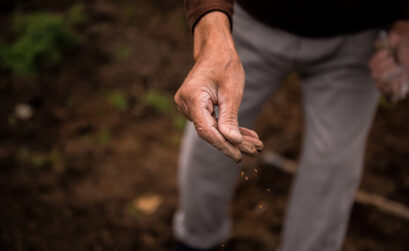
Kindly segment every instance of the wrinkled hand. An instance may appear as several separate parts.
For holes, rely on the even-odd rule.
[[[407,77],[403,71],[409,71],[409,22],[397,22],[389,32],[384,42],[387,45],[379,48],[370,61],[369,65],[372,77],[375,81],[378,89],[387,96],[392,96],[400,91],[404,82],[403,78]]]
[[[395,59],[387,49],[382,49],[375,53],[375,54],[370,62],[371,75],[375,82],[377,87],[383,94],[387,96],[391,96],[396,93],[398,93],[400,89],[403,82],[402,68],[398,64]]]
[[[188,119],[192,121],[199,136],[208,142],[224,154],[239,162],[242,160],[242,154],[253,156],[257,155],[257,152],[262,150],[263,144],[259,139],[258,135],[254,131],[244,128],[238,126],[238,112],[244,88],[244,71],[238,56],[234,48],[234,44],[230,33],[228,20],[224,13],[218,12],[211,12],[203,17],[197,25],[195,29],[195,55],[196,63],[175,95],[175,101],[179,109],[184,115]],[[219,116],[216,120],[215,111],[217,105],[219,109]]]

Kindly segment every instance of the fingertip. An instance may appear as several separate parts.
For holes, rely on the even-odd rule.
[[[260,145],[257,147],[260,148],[262,151],[264,148],[264,144],[260,139]]]
[[[241,158],[235,159],[236,164],[240,164],[242,161],[242,157],[239,157]]]
[[[238,164],[242,161],[243,157],[243,156],[240,150],[237,148],[231,145],[229,145],[233,148],[228,147],[230,148],[228,152],[224,152],[224,154],[231,158],[233,160]]]
[[[231,128],[229,131],[230,137],[233,142],[234,143],[238,144],[242,142],[243,140],[243,138],[241,134],[238,129],[234,128]]]
[[[236,158],[236,163],[240,163],[242,161],[243,157],[242,153],[241,152],[238,148],[236,148],[237,150],[236,154],[237,153],[235,160]]]
[[[228,141],[234,145],[240,144],[243,140],[243,137],[238,129],[238,128],[223,126],[225,125],[220,125],[219,128],[219,130],[222,134]]]

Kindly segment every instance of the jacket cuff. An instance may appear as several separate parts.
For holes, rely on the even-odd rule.
[[[228,16],[230,23],[230,28],[232,28],[232,24],[233,6],[234,0],[209,0],[205,1],[201,0],[184,0],[184,7],[187,20],[192,32],[193,32],[195,26],[203,16],[213,11],[220,11],[224,13]]]

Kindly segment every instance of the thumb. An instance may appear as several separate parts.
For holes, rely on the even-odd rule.
[[[218,97],[219,113],[218,125],[218,129],[225,138],[230,142],[235,145],[239,144],[244,140],[239,130],[238,121],[238,111],[241,100],[242,93],[236,88],[229,90],[220,90]]]

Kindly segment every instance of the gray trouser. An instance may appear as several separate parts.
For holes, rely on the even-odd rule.
[[[292,71],[298,71],[302,78],[305,126],[305,134],[299,168],[293,187],[289,207],[286,215],[281,251],[333,251],[341,248],[355,192],[360,181],[365,143],[377,103],[378,94],[368,72],[367,64],[373,51],[373,45],[378,31],[370,31],[324,39],[312,39],[302,38],[262,24],[255,20],[236,5],[234,20],[234,36],[237,49],[246,73],[246,82],[244,94],[239,114],[239,125],[251,128],[261,109],[264,102],[287,74]],[[231,224],[228,209],[240,171],[236,164],[198,137],[192,125],[188,124],[185,133],[181,151],[179,172],[180,192],[181,196],[180,205],[174,219],[175,237],[193,247],[206,248],[219,244],[229,236]]]

